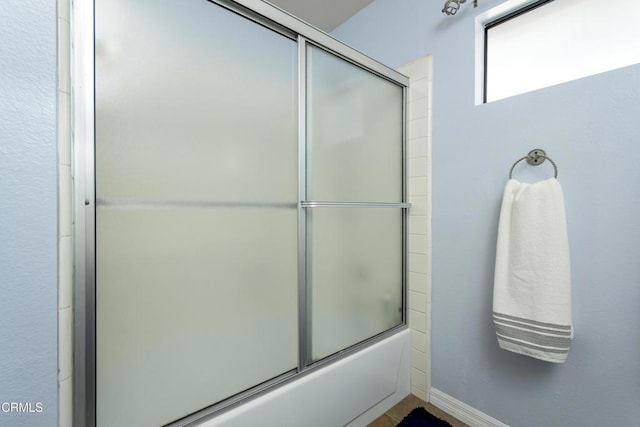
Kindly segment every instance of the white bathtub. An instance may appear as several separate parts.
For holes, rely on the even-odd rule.
[[[200,424],[203,427],[245,427],[249,426],[284,427],[339,427],[343,426],[356,427],[365,426],[401,400],[410,393],[409,343],[410,337],[410,330],[404,330],[372,346],[259,397]]]

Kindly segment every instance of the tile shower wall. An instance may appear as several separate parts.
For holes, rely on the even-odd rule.
[[[71,54],[70,25],[71,17],[70,12],[71,0],[57,0],[57,68],[58,80],[57,87],[58,107],[57,128],[58,162],[58,389],[58,426],[63,427],[72,426],[72,371],[73,367],[72,336],[73,315],[72,294],[73,261],[74,253],[73,246],[72,187],[71,107],[70,54]]]
[[[410,364],[411,368],[411,393],[427,402],[429,398],[430,382],[430,338],[431,248],[431,183],[430,179],[431,149],[431,76],[432,60],[431,56],[426,56],[397,69],[410,78],[408,93],[408,181],[409,202],[413,205],[409,211],[408,244],[408,320],[411,336]]]

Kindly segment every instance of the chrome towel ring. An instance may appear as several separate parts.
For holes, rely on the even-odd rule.
[[[553,166],[555,174],[554,177],[557,178],[558,174],[558,169],[556,163],[550,158],[546,154],[544,150],[540,149],[534,149],[528,153],[528,155],[521,158],[516,161],[511,168],[509,174],[509,179],[512,179],[512,174],[514,169],[517,164],[523,160],[526,160],[529,165],[536,166],[542,164],[545,160],[549,160],[549,161]]]

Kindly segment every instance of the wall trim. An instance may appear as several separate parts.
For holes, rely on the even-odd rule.
[[[409,85],[407,89],[407,144],[405,152],[407,167],[408,199],[412,205],[408,212],[407,243],[408,266],[407,271],[407,311],[408,325],[411,331],[411,393],[424,401],[428,401],[431,382],[431,359],[430,355],[431,341],[431,236],[432,188],[431,183],[432,107],[432,55],[426,55],[419,58],[397,69],[409,77]]]
[[[430,403],[472,427],[509,427],[509,426],[474,408],[437,389],[432,387],[430,394]]]

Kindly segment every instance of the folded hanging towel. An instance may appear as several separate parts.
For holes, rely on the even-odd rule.
[[[571,315],[571,297],[569,247],[566,226],[566,217],[561,186],[555,177],[532,184],[522,183],[514,179],[508,180],[503,197],[498,232],[494,288],[493,315],[499,346],[503,349],[551,362],[563,363],[566,359],[573,334]]]

